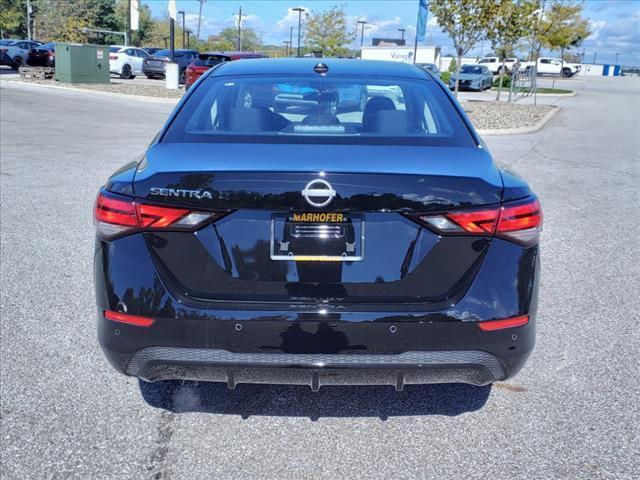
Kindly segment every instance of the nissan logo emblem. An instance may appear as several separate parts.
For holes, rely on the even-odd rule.
[[[329,204],[336,195],[336,191],[332,187],[327,181],[320,179],[316,179],[309,182],[301,192],[307,203],[312,206],[317,207],[323,207]]]

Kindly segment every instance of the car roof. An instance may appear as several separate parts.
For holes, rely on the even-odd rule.
[[[365,75],[374,76],[378,75],[424,79],[428,77],[424,70],[412,64],[402,62],[367,60],[324,58],[258,58],[248,62],[228,62],[215,69],[212,74],[213,76],[232,75],[273,74],[298,74],[302,75],[313,73],[313,67],[319,63],[325,64],[328,68],[328,75]]]

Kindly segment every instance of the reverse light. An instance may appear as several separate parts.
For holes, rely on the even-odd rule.
[[[505,329],[518,327],[526,325],[529,321],[529,315],[523,315],[521,316],[513,317],[505,319],[482,321],[478,322],[479,328],[484,331],[493,331]]]
[[[182,230],[193,231],[206,223],[220,218],[228,213],[224,211],[207,212],[193,211],[187,208],[170,207],[138,202],[132,198],[101,192],[97,197],[94,210],[94,222],[98,234],[101,238],[108,239],[139,231],[170,230]]]
[[[417,214],[409,217],[442,234],[454,234],[493,235],[513,240],[526,245],[533,244],[538,240],[542,225],[542,211],[538,199],[530,199],[530,200],[488,209],[470,210],[433,214]]]
[[[135,315],[119,312],[108,310],[104,311],[104,317],[108,320],[115,322],[127,324],[136,326],[145,327],[149,327],[155,323],[155,320],[152,318]]]

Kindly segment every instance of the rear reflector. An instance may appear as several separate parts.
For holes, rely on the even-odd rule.
[[[493,331],[510,328],[519,327],[525,325],[529,322],[529,315],[519,316],[505,319],[484,321],[478,322],[479,328],[484,331]]]
[[[108,320],[120,323],[143,327],[150,327],[156,321],[152,318],[134,315],[108,310],[103,312],[105,317]]]
[[[534,198],[524,202],[515,203],[489,209],[459,211],[436,214],[423,214],[411,215],[411,218],[442,234],[454,234],[493,235],[510,239],[525,244],[532,244],[537,242],[542,226],[542,212],[538,200]]]
[[[105,239],[109,239],[138,231],[159,230],[164,229],[193,231],[210,221],[216,220],[229,213],[225,211],[206,212],[192,211],[186,208],[178,208],[135,202],[133,198],[112,194],[106,194],[102,192],[97,196],[94,212],[94,221],[98,235]]]

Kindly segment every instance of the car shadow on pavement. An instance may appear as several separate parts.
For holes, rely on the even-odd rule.
[[[322,417],[377,417],[383,420],[397,416],[434,415],[453,416],[483,408],[489,396],[492,386],[479,387],[463,384],[407,385],[400,393],[390,386],[323,386],[318,393],[305,386],[240,384],[232,391],[224,383],[190,382],[172,385],[170,389],[159,388],[158,384],[140,382],[141,395],[152,406],[166,409],[176,413],[197,412],[236,415],[246,418],[253,416],[274,416],[307,417],[316,420]]]

